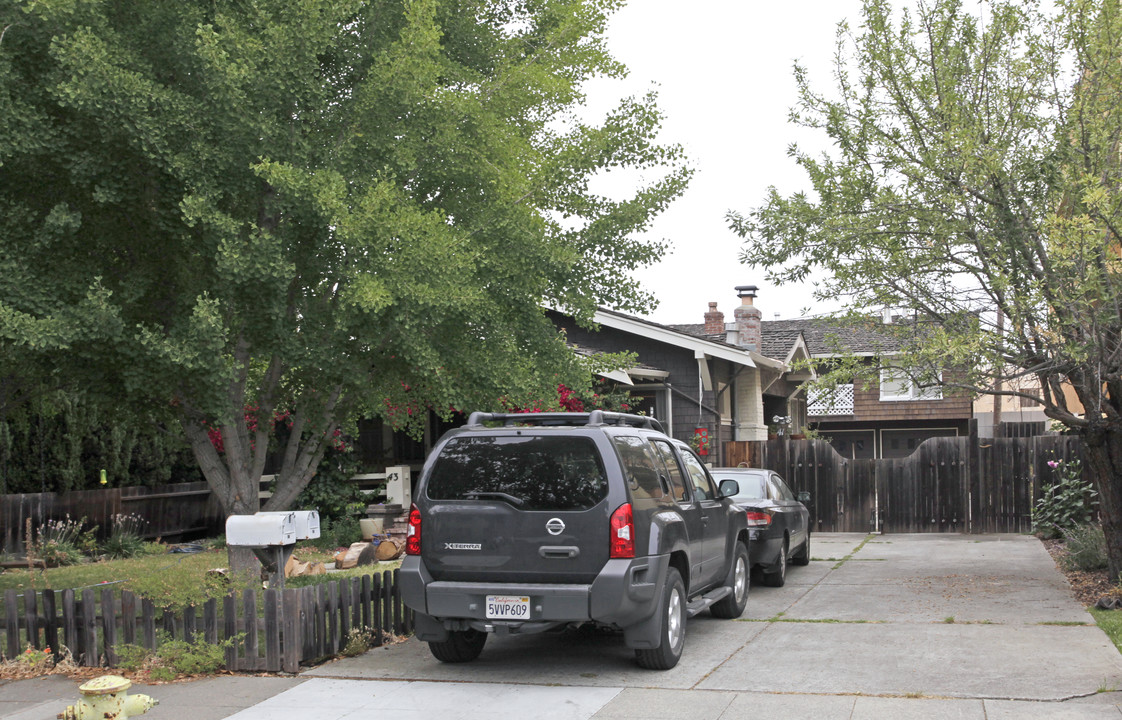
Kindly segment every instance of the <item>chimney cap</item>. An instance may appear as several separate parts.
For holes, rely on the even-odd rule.
[[[718,303],[716,302],[710,301],[712,302],[708,302],[708,305],[711,310],[715,310],[717,307]]]
[[[735,287],[739,297],[749,297],[753,298],[757,296],[758,287],[754,285],[744,285],[740,286]]]

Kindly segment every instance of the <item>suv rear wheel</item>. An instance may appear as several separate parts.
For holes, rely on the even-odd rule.
[[[668,571],[668,575],[659,612],[662,614],[660,632],[660,645],[653,649],[636,649],[636,661],[642,667],[648,669],[670,669],[678,663],[684,647],[686,612],[686,599],[684,585],[677,568],[670,567]]]
[[[434,657],[443,662],[452,663],[470,662],[479,656],[487,639],[487,634],[479,631],[470,629],[463,631],[450,631],[448,640],[439,642],[435,641],[429,641],[430,650]]]

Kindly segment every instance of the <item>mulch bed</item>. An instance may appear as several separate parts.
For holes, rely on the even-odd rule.
[[[1092,606],[1100,599],[1105,597],[1114,598],[1122,598],[1122,587],[1110,580],[1107,569],[1086,571],[1066,569],[1061,560],[1067,553],[1062,539],[1044,539],[1042,542],[1055,561],[1057,568],[1065,575],[1071,586],[1073,597],[1082,605],[1086,607]]]

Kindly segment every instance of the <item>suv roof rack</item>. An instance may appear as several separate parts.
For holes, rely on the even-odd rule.
[[[479,426],[488,421],[501,422],[504,426],[523,425],[554,426],[592,426],[615,425],[643,428],[664,432],[662,424],[654,418],[632,414],[594,410],[587,413],[557,412],[535,413],[496,413],[472,412],[466,425]]]

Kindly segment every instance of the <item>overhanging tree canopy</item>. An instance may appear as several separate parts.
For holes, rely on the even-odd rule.
[[[555,388],[575,362],[541,310],[545,303],[588,318],[598,303],[640,311],[652,301],[626,273],[656,258],[662,247],[633,238],[683,188],[688,176],[679,149],[653,142],[661,118],[651,97],[627,99],[597,127],[574,118],[584,79],[624,72],[604,51],[601,32],[617,0],[254,0],[154,3],[127,0],[12,2],[0,10],[0,375],[18,377],[16,358],[136,401],[167,407],[178,416],[207,478],[230,513],[255,511],[270,423],[243,421],[248,403],[266,420],[278,409],[292,411],[293,427],[270,507],[284,508],[306,484],[340,420],[356,412],[381,413],[408,424],[411,409],[477,409]],[[654,179],[623,201],[589,193],[589,178],[616,167],[640,168]],[[210,425],[222,429],[223,453],[207,439]]]
[[[804,71],[796,69],[801,98],[792,113],[795,123],[827,131],[834,148],[818,158],[793,148],[792,155],[808,173],[814,193],[783,196],[773,188],[761,206],[744,215],[730,213],[731,225],[748,240],[744,260],[767,269],[775,281],[798,281],[823,270],[829,279],[818,284],[817,298],[841,300],[859,312],[889,307],[913,316],[921,330],[905,354],[893,359],[921,378],[931,379],[939,366],[966,369],[955,381],[970,392],[1024,395],[1041,401],[1046,415],[1079,432],[1086,440],[1088,470],[1100,493],[1112,574],[1122,572],[1122,287],[1119,235],[1122,224],[1122,62],[1122,25],[1117,0],[1061,0],[1044,13],[1035,2],[1004,0],[965,5],[957,0],[921,0],[915,12],[900,12],[895,22],[888,0],[865,0],[860,30],[840,27],[835,93],[828,96],[813,90]]]

